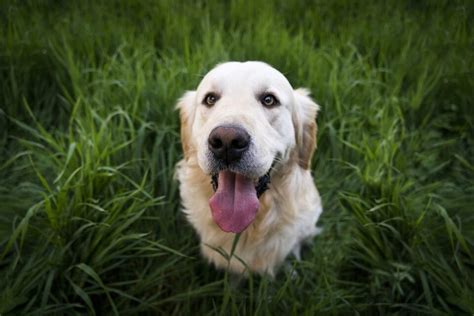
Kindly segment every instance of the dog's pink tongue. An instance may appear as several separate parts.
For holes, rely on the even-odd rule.
[[[255,219],[259,204],[254,184],[252,180],[241,175],[227,171],[220,171],[218,179],[218,189],[209,201],[212,213],[213,219],[223,231],[237,233],[241,232]]]

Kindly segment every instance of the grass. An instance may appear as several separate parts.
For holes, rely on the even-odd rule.
[[[473,30],[474,7],[470,1],[391,1],[384,3],[357,1],[199,1],[191,6],[179,1],[3,1],[0,8],[0,314],[241,314],[395,314],[474,314],[474,118],[473,105],[474,77]],[[283,72],[294,86],[308,86],[322,108],[319,118],[318,151],[314,158],[314,173],[325,207],[320,224],[324,230],[300,261],[288,260],[300,276],[296,278],[283,269],[275,280],[254,276],[236,288],[225,272],[214,270],[200,257],[196,235],[179,210],[179,194],[173,168],[181,156],[175,101],[187,90],[195,88],[202,76],[216,63],[227,60],[264,60]]]

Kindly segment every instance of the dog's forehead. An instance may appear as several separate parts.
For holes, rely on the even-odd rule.
[[[292,91],[291,85],[285,76],[280,72],[269,65],[262,62],[248,61],[250,62],[229,62],[217,65],[217,66],[205,75],[198,87],[198,90],[210,90],[225,91],[229,89],[233,90],[250,88],[251,89],[276,89],[288,92]]]

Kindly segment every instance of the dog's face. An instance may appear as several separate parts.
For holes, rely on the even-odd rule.
[[[195,157],[201,170],[214,179],[217,191],[209,202],[216,223],[225,231],[239,232],[246,228],[254,218],[258,208],[258,197],[266,187],[272,167],[276,164],[288,164],[292,161],[304,168],[308,168],[315,145],[315,117],[318,106],[308,98],[305,90],[294,90],[286,78],[279,72],[265,63],[257,62],[229,62],[217,66],[204,77],[196,91],[188,92],[178,103],[181,113],[181,133],[185,159]]]

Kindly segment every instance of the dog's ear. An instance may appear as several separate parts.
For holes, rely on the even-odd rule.
[[[296,146],[295,155],[295,159],[297,159],[297,163],[304,169],[309,169],[310,167],[312,157],[316,147],[316,139],[317,129],[316,118],[319,107],[309,96],[309,90],[301,88],[294,91],[295,103],[295,108],[293,114],[293,123],[295,127]]]
[[[181,142],[184,156],[185,160],[188,160],[193,150],[191,139],[192,126],[194,119],[194,115],[195,111],[194,106],[196,91],[187,91],[179,100],[176,107],[179,111],[180,115],[180,128]]]

